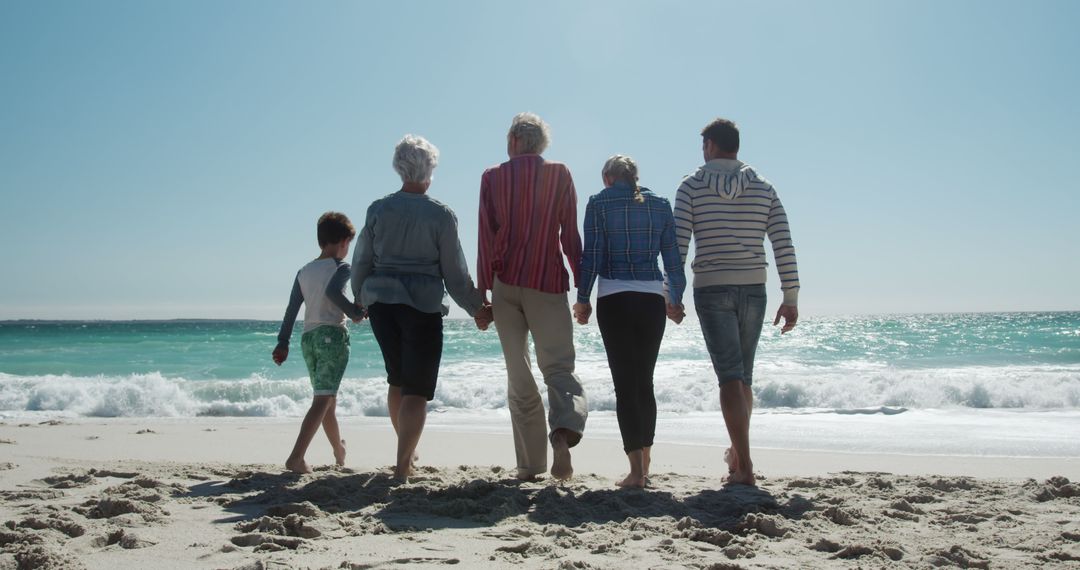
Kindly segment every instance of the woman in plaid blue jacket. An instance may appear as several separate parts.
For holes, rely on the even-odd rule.
[[[675,222],[669,201],[638,185],[637,166],[629,156],[615,155],[605,163],[602,172],[605,189],[589,199],[584,220],[584,249],[581,261],[577,303],[573,307],[578,324],[587,324],[592,311],[590,300],[593,284],[597,281],[597,319],[602,335],[615,388],[617,415],[624,448],[630,463],[630,473],[619,485],[625,487],[642,487],[646,486],[656,421],[656,406],[653,388],[653,373],[665,327],[665,315],[678,324],[683,317],[682,298],[686,282],[675,234]],[[663,259],[664,272],[658,268],[658,257]]]

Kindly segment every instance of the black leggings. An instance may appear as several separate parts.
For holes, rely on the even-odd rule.
[[[666,299],[657,293],[623,292],[601,297],[597,301],[597,320],[602,336],[615,388],[617,416],[625,452],[653,446],[656,420],[656,405],[653,387],[653,374],[666,323]]]

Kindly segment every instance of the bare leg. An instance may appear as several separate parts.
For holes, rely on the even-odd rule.
[[[643,458],[642,462],[643,466],[643,474],[646,480],[646,485],[650,473],[651,459],[651,446],[643,448]]]
[[[336,397],[330,397],[331,402],[323,417],[322,424],[323,430],[329,440],[333,450],[336,465],[340,466],[344,465],[346,453],[345,442],[340,436],[339,426],[336,417]]]
[[[398,434],[399,426],[399,413],[401,408],[402,400],[401,387],[389,386],[387,399],[388,401],[388,408],[392,424],[394,428],[395,434]],[[418,454],[414,451],[412,459],[413,467],[419,460]]]
[[[727,464],[729,468],[729,474],[734,472],[738,467],[738,457],[733,448],[729,447],[724,451],[724,460]],[[747,412],[747,422],[749,428],[749,419],[752,413],[753,405],[753,400],[752,387],[741,383],[743,387],[744,397],[746,402]]]
[[[309,473],[313,470],[306,462],[304,458],[306,451],[319,427],[327,410],[335,398],[328,396],[315,396],[311,406],[302,422],[300,431],[291,454],[286,461],[285,468],[297,473]]]
[[[422,396],[407,395],[401,397],[401,405],[398,412],[398,437],[397,460],[394,475],[399,480],[406,480],[412,471],[413,456],[423,430],[426,419],[427,400]]]
[[[573,474],[573,469],[568,439],[569,435],[568,430],[561,428],[555,430],[552,437],[553,460],[550,472],[555,479],[562,480],[567,480],[571,478]]]
[[[398,416],[401,405],[402,396],[401,393],[401,388],[398,386],[388,385],[387,401],[388,411],[392,425],[396,435],[398,431],[399,420]]]
[[[749,408],[745,400],[746,392],[744,385],[741,381],[730,381],[721,385],[720,396],[722,411],[734,454],[737,458],[737,463],[735,468],[728,478],[728,483],[738,483],[751,485],[755,484],[752,461],[750,457],[749,440]]]
[[[626,453],[630,464],[630,472],[625,479],[618,483],[618,486],[626,488],[645,488],[645,482],[644,453],[642,449],[637,449]]]

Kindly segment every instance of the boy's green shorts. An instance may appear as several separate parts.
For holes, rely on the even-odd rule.
[[[302,334],[301,346],[315,396],[336,396],[348,362],[350,353],[349,334],[347,330],[339,327],[324,325]]]

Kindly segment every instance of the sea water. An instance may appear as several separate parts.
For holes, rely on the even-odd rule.
[[[1080,312],[863,316],[805,318],[793,333],[781,335],[766,323],[757,355],[754,377],[755,409],[753,434],[755,445],[818,449],[1080,457]],[[57,322],[0,322],[0,418],[104,417],[303,416],[312,393],[300,351],[298,324],[289,360],[278,368],[270,359],[279,323],[263,321],[205,321]],[[717,385],[697,322],[690,317],[681,325],[668,324],[655,373],[655,391],[660,417],[657,440],[710,444],[724,440]],[[496,331],[478,332],[470,321],[448,319],[438,387],[430,409],[456,420],[442,423],[462,429],[508,430],[505,371]],[[378,347],[366,322],[350,326],[352,356],[338,399],[338,415],[385,416],[385,372]],[[597,419],[613,417],[615,398],[598,327],[574,327],[578,374],[588,393],[590,412]],[[598,433],[617,439],[614,421],[597,421]]]

